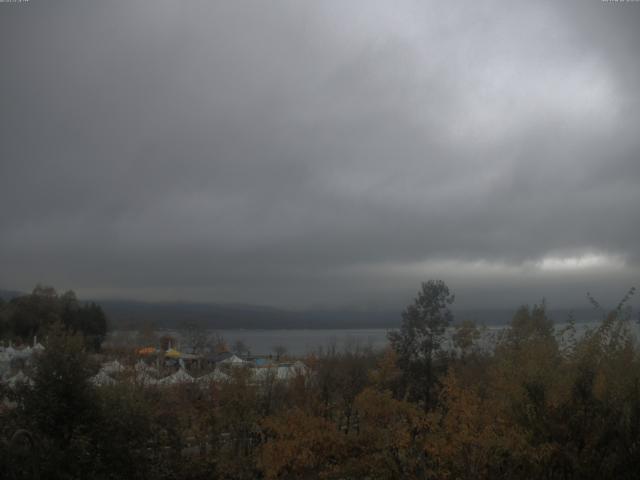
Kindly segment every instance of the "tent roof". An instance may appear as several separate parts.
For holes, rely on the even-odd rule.
[[[230,376],[221,371],[216,369],[212,372],[198,378],[196,382],[202,383],[206,383],[226,381],[230,380]]]
[[[14,388],[17,384],[22,383],[33,385],[34,382],[26,375],[20,370],[17,374],[12,377],[10,377],[7,381],[10,387]]]
[[[155,367],[147,365],[143,360],[139,360],[134,366],[134,369],[138,372],[152,372],[157,373],[157,369]]]
[[[192,376],[187,373],[184,369],[180,368],[178,371],[158,381],[158,384],[165,385],[170,385],[175,384],[192,382],[194,380]]]
[[[181,357],[181,353],[175,349],[173,348],[171,348],[165,352],[165,356],[171,358],[179,358]]]
[[[124,366],[116,359],[111,362],[107,362],[102,364],[102,369],[100,370],[104,370],[107,373],[115,373],[120,372],[124,370]]]
[[[97,374],[90,378],[90,382],[96,386],[113,385],[117,382],[114,379],[110,377],[104,369],[101,369]]]
[[[247,363],[235,354],[233,354],[224,359],[220,361],[219,362],[219,363],[230,364],[238,364],[236,365]]]
[[[142,371],[136,376],[136,380],[139,384],[148,386],[149,385],[154,385],[158,383],[158,380],[153,377],[146,372],[148,371]]]

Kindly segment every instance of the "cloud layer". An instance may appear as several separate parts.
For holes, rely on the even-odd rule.
[[[640,4],[591,2],[220,2],[190,1],[32,2],[0,5],[0,122],[0,286],[27,288],[40,281],[98,296],[252,302],[284,306],[399,305],[413,294],[422,279],[445,277],[464,303],[493,305],[535,300],[544,295],[559,303],[572,303],[589,291],[614,299],[639,278],[640,194],[640,56]]]

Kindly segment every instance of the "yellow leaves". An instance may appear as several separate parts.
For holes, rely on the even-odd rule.
[[[294,409],[282,415],[266,418],[262,424],[267,440],[262,448],[260,458],[261,465],[267,479],[286,478],[290,476],[294,478],[299,478],[308,472],[327,473],[338,458],[343,455],[345,438],[337,429],[335,424],[323,418],[310,415],[299,409]]]
[[[285,478],[301,478],[313,472],[315,478],[356,478],[362,476],[379,479],[418,478],[419,466],[424,460],[421,437],[426,429],[425,417],[419,408],[411,403],[394,399],[389,392],[366,388],[357,397],[354,403],[357,419],[357,426],[352,434],[346,435],[339,431],[336,424],[321,417],[311,415],[299,409],[293,409],[281,415],[267,418],[261,423],[267,440],[261,449],[261,468],[268,479]]]
[[[425,444],[425,450],[430,458],[436,476],[444,478],[462,476],[466,478],[481,478],[487,475],[491,460],[498,454],[524,442],[522,436],[506,419],[499,404],[483,398],[471,387],[461,385],[454,373],[450,372],[443,381],[439,408],[428,415],[429,432]]]
[[[469,352],[480,338],[481,333],[474,322],[469,320],[465,320],[455,326],[452,338],[454,346],[458,349],[463,356]]]
[[[357,396],[355,403],[359,420],[359,435],[353,441],[354,449],[359,452],[359,460],[352,465],[352,470],[360,474],[376,478],[421,478],[419,474],[425,459],[421,440],[426,430],[426,418],[417,405],[405,401],[394,399],[389,391],[381,391],[368,387]]]
[[[387,389],[392,388],[399,380],[402,373],[397,364],[397,355],[394,349],[390,347],[385,349],[384,353],[375,370],[371,371],[369,375],[371,382],[380,389]]]
[[[409,425],[415,424],[421,420],[421,413],[415,404],[404,401],[394,399],[389,391],[379,391],[369,388],[365,388],[358,396],[355,401],[355,405],[361,419],[364,428],[371,427],[387,427],[396,423],[401,423]]]

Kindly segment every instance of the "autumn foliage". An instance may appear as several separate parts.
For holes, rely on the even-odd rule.
[[[36,465],[42,478],[267,479],[389,480],[402,479],[634,479],[640,470],[640,351],[632,330],[631,313],[623,302],[589,329],[570,321],[561,326],[553,324],[544,304],[517,309],[509,326],[492,332],[465,321],[448,325],[449,293],[438,283],[422,291],[434,293],[442,300],[414,306],[404,317],[410,324],[382,353],[354,345],[342,351],[330,347],[304,359],[311,371],[282,383],[269,377],[257,383],[245,369],[235,370],[228,381],[210,384],[206,389],[191,384],[160,390],[127,383],[96,389],[85,383],[91,369],[79,339],[59,335],[57,352],[50,350],[34,386],[11,398],[18,407],[0,413],[5,430],[28,429],[39,442],[38,455],[20,456],[10,448],[2,450],[1,465],[16,478]],[[73,413],[68,411],[68,396],[74,397]],[[63,382],[51,382],[53,369]]]

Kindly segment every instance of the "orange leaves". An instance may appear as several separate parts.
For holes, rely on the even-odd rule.
[[[385,350],[383,355],[378,364],[376,369],[370,372],[369,376],[372,383],[380,389],[394,389],[397,385],[401,377],[402,373],[397,364],[397,355],[394,349],[388,346]]]
[[[350,470],[369,477],[385,479],[406,478],[422,478],[425,459],[422,442],[426,427],[425,416],[416,404],[394,399],[389,391],[379,391],[368,387],[360,393],[356,399],[355,404],[359,419],[359,435],[353,441],[355,449],[358,453],[358,459],[351,462]]]
[[[415,427],[422,421],[421,412],[416,405],[408,402],[394,399],[389,391],[379,391],[369,388],[365,388],[357,397],[355,403],[362,425],[362,430],[381,428],[389,428],[400,425],[409,428]]]
[[[483,399],[470,387],[461,385],[455,375],[450,372],[443,381],[439,407],[428,416],[429,432],[425,445],[425,449],[430,459],[434,474],[440,478],[458,477],[471,478],[487,477],[492,457],[514,446],[522,443],[522,437],[510,425],[502,415],[499,405]]]
[[[320,417],[310,415],[299,409],[294,409],[280,416],[266,418],[262,424],[267,440],[261,451],[260,461],[267,479],[286,478],[303,478],[306,474],[314,472],[320,475],[328,475],[340,459],[344,457],[345,436],[338,432],[335,424]]]
[[[282,415],[265,419],[262,424],[267,440],[261,450],[261,465],[267,479],[302,478],[313,473],[312,478],[356,478],[362,476],[381,479],[412,478],[422,478],[419,473],[423,471],[424,453],[421,440],[425,426],[425,417],[417,406],[407,402],[393,399],[389,392],[366,388],[357,397],[354,403],[357,414],[357,426],[349,436],[339,431],[336,424],[321,417],[311,415],[299,409],[294,409]]]

